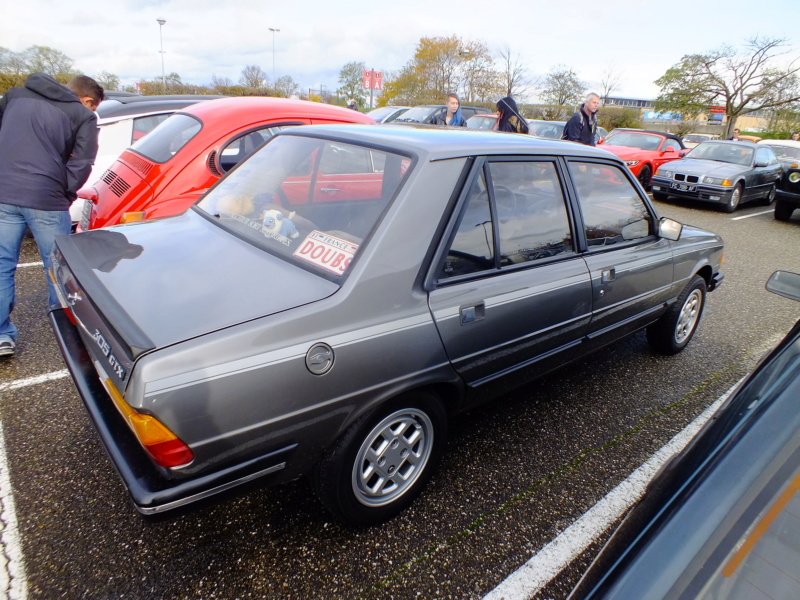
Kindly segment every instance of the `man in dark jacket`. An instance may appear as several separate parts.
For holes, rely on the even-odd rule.
[[[14,355],[17,330],[10,320],[15,301],[15,272],[26,227],[32,231],[44,264],[45,271],[49,270],[55,235],[70,234],[71,222],[68,209],[89,175],[97,153],[97,126],[94,112],[104,96],[103,88],[87,76],[76,76],[64,86],[45,73],[34,73],[27,78],[24,87],[10,88],[0,101],[0,356]],[[58,304],[58,298],[48,276],[49,304]]]
[[[590,93],[586,98],[579,110],[575,112],[566,124],[562,135],[562,139],[573,141],[592,146],[596,146],[595,135],[597,127],[597,122],[596,113],[599,107],[600,100],[598,95],[594,93]]]

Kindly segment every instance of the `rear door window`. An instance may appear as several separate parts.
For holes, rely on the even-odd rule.
[[[169,160],[187,144],[203,127],[199,120],[191,116],[183,114],[173,114],[157,127],[149,134],[137,141],[130,149],[156,163],[163,163]]]

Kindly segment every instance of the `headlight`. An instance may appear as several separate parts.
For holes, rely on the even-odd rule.
[[[800,172],[795,171],[791,173],[790,173],[788,177],[789,181],[792,183],[797,183],[800,179]]]
[[[704,176],[702,179],[702,183],[710,184],[713,185],[719,183],[716,179],[713,178],[708,176]]]
[[[671,171],[660,168],[659,168],[656,173],[657,176],[665,178],[670,179],[673,177],[673,173]]]
[[[637,160],[631,160],[629,161],[625,161],[627,166],[632,167],[637,165],[641,162]]]

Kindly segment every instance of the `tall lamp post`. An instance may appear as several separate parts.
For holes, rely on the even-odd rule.
[[[273,87],[275,84],[275,34],[281,30],[277,28],[271,28],[270,26],[269,30],[272,32],[273,36],[272,58],[273,60]]]
[[[160,52],[162,60],[162,93],[166,93],[165,75],[164,62],[163,37],[163,25],[167,22],[162,18],[158,18],[157,21],[159,25],[161,48]]]

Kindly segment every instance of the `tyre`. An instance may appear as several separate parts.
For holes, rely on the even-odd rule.
[[[312,473],[312,484],[326,508],[341,520],[352,525],[371,525],[385,521],[395,516],[409,505],[423,489],[438,464],[444,447],[447,430],[447,418],[442,404],[435,394],[420,392],[401,397],[387,408],[360,418],[352,424],[332,447],[326,451]]]
[[[651,179],[652,171],[649,165],[644,165],[639,172],[638,179],[642,186],[646,191],[650,190],[651,183]]]
[[[666,201],[668,198],[668,194],[666,194],[658,192],[652,192],[652,196],[654,200],[659,201]]]
[[[678,353],[687,345],[693,336],[700,320],[705,303],[707,288],[705,280],[699,276],[695,275],[681,293],[677,300],[661,318],[647,328],[647,339],[653,349],[660,353],[669,355]]]
[[[784,202],[779,200],[776,204],[774,210],[774,219],[781,221],[789,221],[795,209],[795,206],[787,202]]]
[[[742,184],[737,184],[732,192],[730,197],[727,203],[723,207],[725,212],[729,213],[733,213],[737,208],[741,200],[742,188]]]
[[[770,188],[768,194],[760,199],[759,203],[764,206],[768,206],[772,204],[775,199],[776,193],[776,186],[773,184]]]

